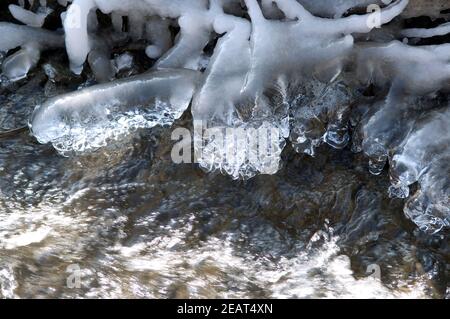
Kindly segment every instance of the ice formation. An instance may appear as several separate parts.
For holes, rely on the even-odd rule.
[[[34,27],[42,27],[48,14],[52,11],[50,10],[39,10],[41,11],[35,13],[31,11],[27,10],[26,10],[20,6],[14,5],[10,5],[9,8],[10,11],[12,16],[17,20],[27,25]]]
[[[0,38],[0,50],[5,52],[20,47],[20,50],[6,58],[2,65],[2,71],[4,75],[13,81],[19,80],[25,78],[29,71],[36,66],[40,58],[41,51],[47,49],[55,48],[63,46],[63,38],[60,34],[42,29],[19,25],[15,25],[10,23],[0,22],[0,32],[5,35]]]
[[[219,170],[235,178],[250,178],[258,174],[275,174],[280,167],[282,150],[289,142],[297,152],[314,156],[318,147],[324,143],[338,150],[350,145],[355,152],[363,152],[368,159],[370,171],[377,176],[388,165],[392,184],[388,191],[392,196],[406,198],[405,214],[425,231],[436,232],[450,224],[448,175],[450,147],[448,92],[450,83],[450,46],[442,37],[450,33],[447,0],[435,0],[431,6],[427,0],[173,0],[59,0],[32,4],[23,1],[9,7],[12,16],[27,26],[1,22],[0,31],[11,36],[0,38],[0,53],[21,48],[7,56],[2,65],[3,75],[13,82],[22,79],[38,64],[42,50],[65,47],[72,72],[76,74],[91,74],[99,84],[62,96],[57,96],[36,108],[31,124],[32,133],[43,143],[51,143],[63,154],[96,149],[134,128],[173,123],[190,105],[195,127],[201,122],[202,143],[194,145],[196,151],[202,150],[197,162],[206,170]],[[148,59],[148,73],[123,79],[123,69],[133,69],[133,56],[124,49],[131,46],[139,49]],[[60,30],[50,31],[42,28],[48,16],[62,11]],[[414,18],[429,16],[431,26],[414,25]],[[418,191],[411,195],[410,186],[418,182]]]
[[[188,107],[198,80],[198,72],[189,70],[176,70],[167,69],[147,73],[137,76],[87,88],[83,90],[56,97],[37,107],[31,120],[30,125],[31,131],[41,143],[51,143],[62,153],[81,152],[102,147],[109,141],[138,128],[147,128],[159,125],[171,125],[175,119],[179,118]]]

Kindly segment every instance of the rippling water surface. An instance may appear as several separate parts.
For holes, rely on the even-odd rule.
[[[449,255],[448,234],[425,235],[403,216],[403,200],[388,199],[387,193],[388,175],[370,176],[364,159],[348,150],[336,152],[324,146],[315,158],[297,155],[289,148],[284,151],[284,167],[276,176],[259,176],[248,181],[235,181],[218,174],[206,174],[195,165],[177,165],[171,162],[170,154],[173,143],[170,139],[172,128],[157,128],[135,131],[93,153],[66,157],[59,155],[50,146],[39,145],[27,130],[0,137],[0,298],[73,298],[140,298],[144,297],[195,298],[235,298],[250,297],[273,298],[366,298],[441,298],[448,294]],[[26,125],[33,108],[47,96],[69,89],[51,86],[40,71],[32,78],[11,88],[2,88],[0,96],[0,126],[3,131]],[[174,126],[189,126],[190,118],[183,118]]]

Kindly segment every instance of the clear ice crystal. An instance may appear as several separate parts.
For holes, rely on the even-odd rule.
[[[147,128],[155,126],[172,124],[174,120],[178,119],[189,106],[198,78],[198,72],[187,70],[161,70],[129,78],[112,83],[92,86],[73,93],[56,97],[37,107],[34,113],[30,126],[33,133],[41,143],[51,143],[62,153],[73,151],[80,152],[97,149],[106,145],[109,140],[117,139],[123,135],[139,128]]]
[[[54,148],[61,154],[67,156],[74,153],[81,153],[92,152],[107,146],[114,141],[121,140],[127,135],[131,134],[139,129],[151,128],[158,125],[163,126],[170,125],[182,115],[183,111],[177,110],[173,110],[170,105],[162,101],[156,100],[154,105],[151,109],[139,108],[122,112],[116,108],[112,107],[104,109],[105,113],[101,115],[97,114],[84,118],[82,122],[75,119],[68,120],[67,125],[60,125],[58,129],[61,135],[51,142]]]
[[[274,175],[280,169],[281,155],[286,143],[285,138],[280,134],[280,130],[270,122],[264,121],[260,126],[246,125],[232,128],[220,127],[209,129],[202,147],[195,149],[196,153],[200,155],[198,159],[199,166],[208,172],[215,171],[219,171],[227,174],[234,179],[248,179],[260,174]]]

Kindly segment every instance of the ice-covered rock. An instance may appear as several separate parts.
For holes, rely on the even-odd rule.
[[[166,70],[152,72],[107,84],[98,85],[65,95],[56,97],[37,107],[30,123],[31,130],[40,143],[51,143],[60,153],[90,151],[106,145],[108,140],[117,139],[122,135],[139,128],[147,128],[159,125],[170,125],[175,119],[179,118],[188,107],[198,80],[198,73],[190,70]]]

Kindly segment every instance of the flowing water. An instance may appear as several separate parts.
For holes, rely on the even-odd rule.
[[[158,127],[134,131],[93,152],[62,157],[50,145],[41,145],[25,130],[0,135],[0,298],[218,298],[367,298],[442,298],[449,294],[449,237],[445,230],[435,235],[424,234],[403,215],[404,201],[387,197],[389,181],[386,171],[378,177],[368,173],[367,159],[346,149],[341,152],[322,146],[314,158],[297,154],[288,146],[283,153],[283,166],[277,175],[256,177],[247,181],[236,181],[217,173],[205,173],[195,164],[174,164],[171,159],[171,133],[174,127],[190,127],[191,120],[187,114],[171,127]],[[48,82],[43,70],[35,72],[28,80],[13,85],[4,84],[0,92],[0,126],[3,131],[25,126],[35,106],[51,95],[70,90],[80,84],[73,80],[65,86]]]

